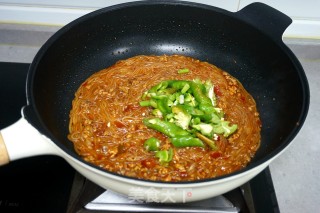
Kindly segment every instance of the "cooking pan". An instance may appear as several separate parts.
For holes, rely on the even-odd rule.
[[[40,154],[54,154],[62,157],[79,172],[92,181],[103,187],[130,196],[139,189],[139,199],[147,198],[149,192],[156,193],[159,202],[184,202],[200,200],[221,194],[233,189],[248,181],[264,169],[286,149],[299,131],[307,115],[309,103],[309,87],[304,71],[296,57],[282,41],[282,34],[291,23],[291,18],[268,6],[260,3],[254,3],[234,13],[210,6],[195,3],[172,1],[147,1],[122,4],[102,9],[86,15],[68,24],[52,36],[39,51],[30,66],[27,78],[27,104],[22,110],[22,119],[1,131],[2,136],[0,148],[1,164],[17,159]],[[141,54],[148,55],[179,54],[193,57],[214,64],[227,71],[238,79],[255,99],[262,119],[261,145],[252,161],[246,168],[231,174],[216,178],[190,182],[174,183],[140,180],[119,175],[101,169],[82,160],[73,149],[73,144],[67,139],[69,114],[75,91],[85,79],[94,73],[113,64],[117,61]],[[57,170],[57,175],[62,175]]]

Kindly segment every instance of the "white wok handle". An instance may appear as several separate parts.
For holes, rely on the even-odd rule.
[[[1,131],[0,134],[0,165],[3,165],[9,163],[10,159],[9,161],[9,156],[4,142],[3,138],[1,134]]]
[[[58,155],[58,148],[48,139],[43,135],[42,135],[30,124],[28,122],[25,118],[20,118],[17,122],[6,128],[0,131],[0,165],[3,165],[17,159],[33,156],[47,154],[51,154]]]

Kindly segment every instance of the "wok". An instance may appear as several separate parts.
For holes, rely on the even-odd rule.
[[[172,1],[147,1],[122,4],[95,11],[68,24],[52,36],[40,49],[30,66],[27,78],[27,105],[22,110],[22,119],[1,131],[0,160],[2,164],[24,157],[43,154],[54,154],[62,157],[79,172],[92,181],[103,187],[127,195],[137,190],[147,198],[149,192],[157,193],[160,202],[185,202],[199,200],[222,194],[239,186],[248,181],[264,169],[286,149],[299,131],[307,115],[309,103],[309,89],[307,80],[302,67],[294,55],[282,41],[282,33],[292,23],[290,18],[269,6],[259,3],[254,3],[234,13],[210,6],[195,3]],[[255,99],[262,120],[261,145],[251,163],[245,168],[237,172],[217,178],[189,182],[173,183],[140,180],[119,175],[101,169],[82,160],[73,149],[73,144],[67,139],[69,114],[75,91],[85,79],[94,73],[113,64],[117,61],[141,54],[148,55],[179,54],[193,57],[214,64],[227,71],[238,79]]]

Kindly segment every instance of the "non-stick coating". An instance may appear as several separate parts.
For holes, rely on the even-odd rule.
[[[248,24],[237,14],[207,6],[201,6],[197,4],[179,3],[149,3],[131,4],[103,9],[88,15],[68,25],[58,32],[42,47],[31,66],[28,78],[28,100],[35,115],[32,122],[39,130],[48,136],[62,149],[76,157],[72,144],[67,138],[68,131],[69,113],[74,95],[77,89],[84,80],[94,73],[113,64],[119,60],[142,54],[147,55],[179,54],[193,57],[203,61],[207,61],[227,71],[238,79],[255,99],[261,116],[262,124],[262,137],[261,146],[249,168],[267,160],[286,147],[297,133],[306,116],[309,100],[308,85],[303,71],[299,63],[287,47],[281,42],[281,38],[273,38],[268,34]]]

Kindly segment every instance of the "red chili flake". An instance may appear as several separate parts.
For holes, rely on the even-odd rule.
[[[148,168],[152,168],[156,166],[156,163],[154,159],[145,159],[141,161],[141,165]]]
[[[133,111],[138,109],[142,107],[138,105],[136,105],[130,104],[126,106],[123,111],[126,112]]]
[[[89,120],[94,120],[94,115],[89,113],[87,114],[87,118],[91,119]]]
[[[246,103],[246,98],[243,96],[240,97],[240,98],[243,103]]]
[[[222,94],[221,89],[220,91],[220,87],[215,85],[214,88],[214,92],[216,96],[221,96]]]
[[[117,120],[115,121],[114,122],[115,126],[119,128],[121,128],[126,127],[124,126],[126,125],[121,122]]]
[[[219,152],[211,152],[210,155],[212,158],[218,158],[222,156],[223,155]]]
[[[134,131],[137,131],[139,129],[139,125],[134,125],[133,129],[134,127]]]
[[[261,128],[262,124],[262,123],[260,119],[258,119],[257,122],[258,126],[260,126]]]

